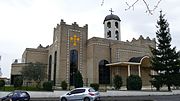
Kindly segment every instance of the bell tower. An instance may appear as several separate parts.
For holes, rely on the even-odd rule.
[[[111,10],[108,10],[112,13],[111,14],[106,16],[103,23],[104,25],[104,37],[107,39],[117,40],[121,41],[121,37],[120,22],[121,22],[120,18],[116,15],[112,14],[113,11],[111,7]]]

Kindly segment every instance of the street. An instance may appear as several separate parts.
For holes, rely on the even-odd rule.
[[[180,101],[180,95],[165,95],[161,96],[111,96],[101,97],[101,101]],[[32,98],[31,101],[57,101],[60,99],[58,98]]]

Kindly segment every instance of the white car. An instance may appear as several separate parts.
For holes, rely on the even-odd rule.
[[[71,91],[61,96],[60,97],[60,101],[78,101],[76,100],[80,101],[78,100],[83,101],[93,101],[100,100],[100,96],[99,92],[94,90],[95,89],[88,87],[90,88],[85,87],[87,88],[82,87],[84,88],[78,88],[74,89]]]

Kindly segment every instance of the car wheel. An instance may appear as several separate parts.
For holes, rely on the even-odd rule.
[[[67,101],[67,99],[65,98],[61,98],[61,101]]]
[[[84,97],[84,101],[90,101],[90,98],[86,97],[85,99]]]

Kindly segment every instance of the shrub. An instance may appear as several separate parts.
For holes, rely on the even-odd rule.
[[[66,82],[67,81],[62,81],[61,84],[62,90],[67,90],[67,86],[68,86]]]
[[[122,77],[118,75],[115,75],[114,79],[113,80],[114,86],[116,90],[117,88],[117,90],[121,88],[123,82],[122,81]]]
[[[0,80],[0,89],[4,87],[5,85],[5,81],[4,80]]]
[[[75,86],[74,84],[75,88],[83,87],[83,79],[81,74],[78,70],[75,74],[75,79],[74,77],[75,81]]]
[[[180,86],[180,79],[176,79],[179,78],[180,78],[180,74],[174,74],[172,77],[173,85],[176,86]]]
[[[128,77],[127,80],[127,90],[141,90],[142,86],[142,82],[141,78],[137,75],[132,75]]]
[[[155,87],[158,92],[163,85],[163,78],[161,76],[157,75],[152,75],[150,76],[154,78],[151,80],[150,81],[151,85]]]
[[[51,81],[46,81],[48,82],[44,82],[43,85],[43,89],[47,91],[52,91],[53,82]]]
[[[23,83],[23,79],[22,76],[17,76],[16,78],[15,76],[14,83],[15,84],[13,84],[15,88],[20,87],[22,87]]]
[[[98,91],[99,89],[99,84],[95,83],[91,83],[93,84],[90,84],[90,88],[91,86],[94,90]]]

